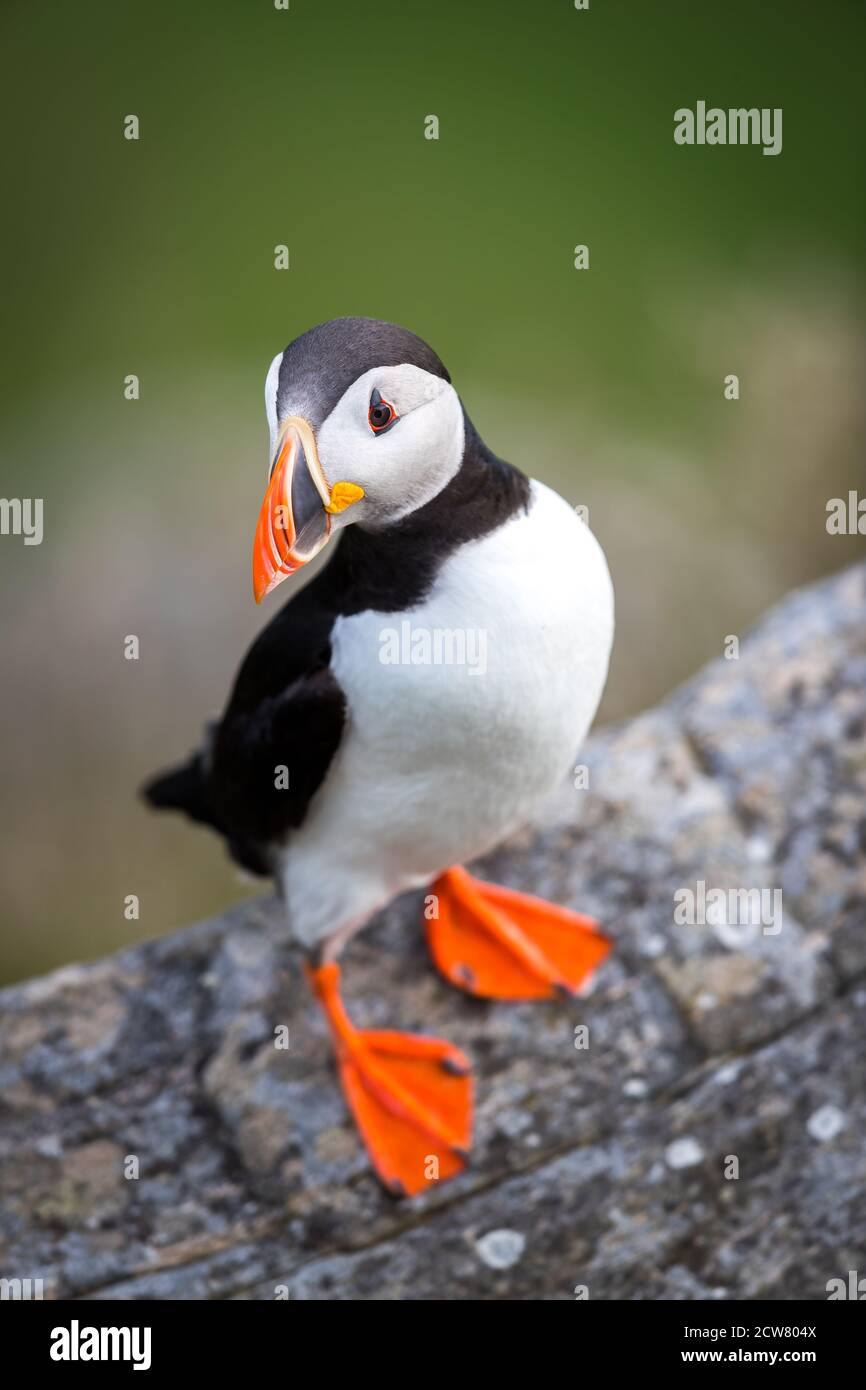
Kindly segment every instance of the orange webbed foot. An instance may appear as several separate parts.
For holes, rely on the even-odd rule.
[[[412,1195],[427,1189],[432,1183],[455,1175],[465,1168],[471,1143],[472,1117],[472,1086],[469,1061],[460,1050],[444,1040],[392,1031],[356,1029],[347,1016],[339,994],[339,966],[332,962],[309,972],[312,986],[326,1013],[333,1034],[342,1087],[375,1170],[382,1182],[395,1194]]]
[[[462,867],[454,867],[441,876],[431,888],[437,900],[438,916],[427,920],[427,935],[436,965],[450,982],[476,996],[505,1000],[527,1000],[549,998],[559,993],[575,994],[610,951],[610,943],[592,918],[515,891],[473,878]]]

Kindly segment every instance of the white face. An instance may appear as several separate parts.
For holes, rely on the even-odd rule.
[[[389,524],[414,511],[436,496],[456,474],[462,461],[464,442],[464,418],[458,395],[448,382],[411,364],[372,368],[349,387],[318,430],[316,441],[321,468],[330,487],[341,481],[363,488],[364,496],[332,520],[334,529],[356,522],[375,528]],[[273,452],[279,425],[275,403],[279,358],[274,361],[266,385],[266,400]],[[371,403],[377,401],[376,391],[383,406],[391,406],[395,417],[386,427],[377,431],[370,422]],[[298,402],[297,414],[303,414],[303,402]]]

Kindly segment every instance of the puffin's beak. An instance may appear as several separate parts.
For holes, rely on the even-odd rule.
[[[287,419],[282,425],[277,452],[257,523],[253,553],[253,585],[257,604],[282,581],[312,559],[327,544],[331,531],[331,516],[340,512],[364,495],[363,489],[350,483],[338,482],[331,490],[325,478],[318,456],[314,431],[307,420],[298,416]]]

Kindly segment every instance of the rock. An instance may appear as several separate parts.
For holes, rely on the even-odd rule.
[[[597,915],[616,944],[590,995],[565,1006],[498,1005],[471,1000],[448,988],[428,965],[417,894],[394,903],[346,954],[345,993],[358,1024],[430,1031],[452,1039],[475,1060],[478,1106],[473,1166],[456,1181],[400,1204],[374,1181],[337,1088],[325,1026],[310,999],[274,900],[253,901],[217,919],[91,965],[71,967],[0,993],[0,1275],[44,1280],[46,1296],[111,1299],[499,1299],[745,1299],[825,1299],[827,1280],[854,1270],[866,1244],[866,987],[866,568],[860,567],[787,598],[741,646],[740,660],[714,663],[660,707],[620,727],[599,731],[581,753],[590,787],[565,786],[536,824],[478,866],[481,873]],[[739,913],[737,892],[782,909],[776,917]],[[702,910],[714,888],[728,894],[722,909]],[[693,906],[689,925],[677,918],[682,903]]]
[[[691,1137],[684,1137],[674,1141],[668,1145],[665,1151],[665,1157],[668,1167],[675,1169],[683,1169],[695,1166],[704,1160],[704,1151],[699,1142]]]
[[[808,1131],[812,1138],[820,1142],[827,1142],[835,1138],[845,1127],[845,1115],[834,1105],[824,1105],[810,1116],[807,1125]]]
[[[526,1237],[517,1231],[504,1228],[491,1231],[476,1241],[476,1250],[483,1261],[490,1269],[508,1269],[520,1260],[526,1245]]]

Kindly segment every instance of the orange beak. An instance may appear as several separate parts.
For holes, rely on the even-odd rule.
[[[284,580],[313,558],[326,544],[331,532],[331,494],[319,462],[314,432],[308,421],[295,415],[284,422],[280,434],[280,443],[258,519],[253,550],[253,586],[257,604]]]

